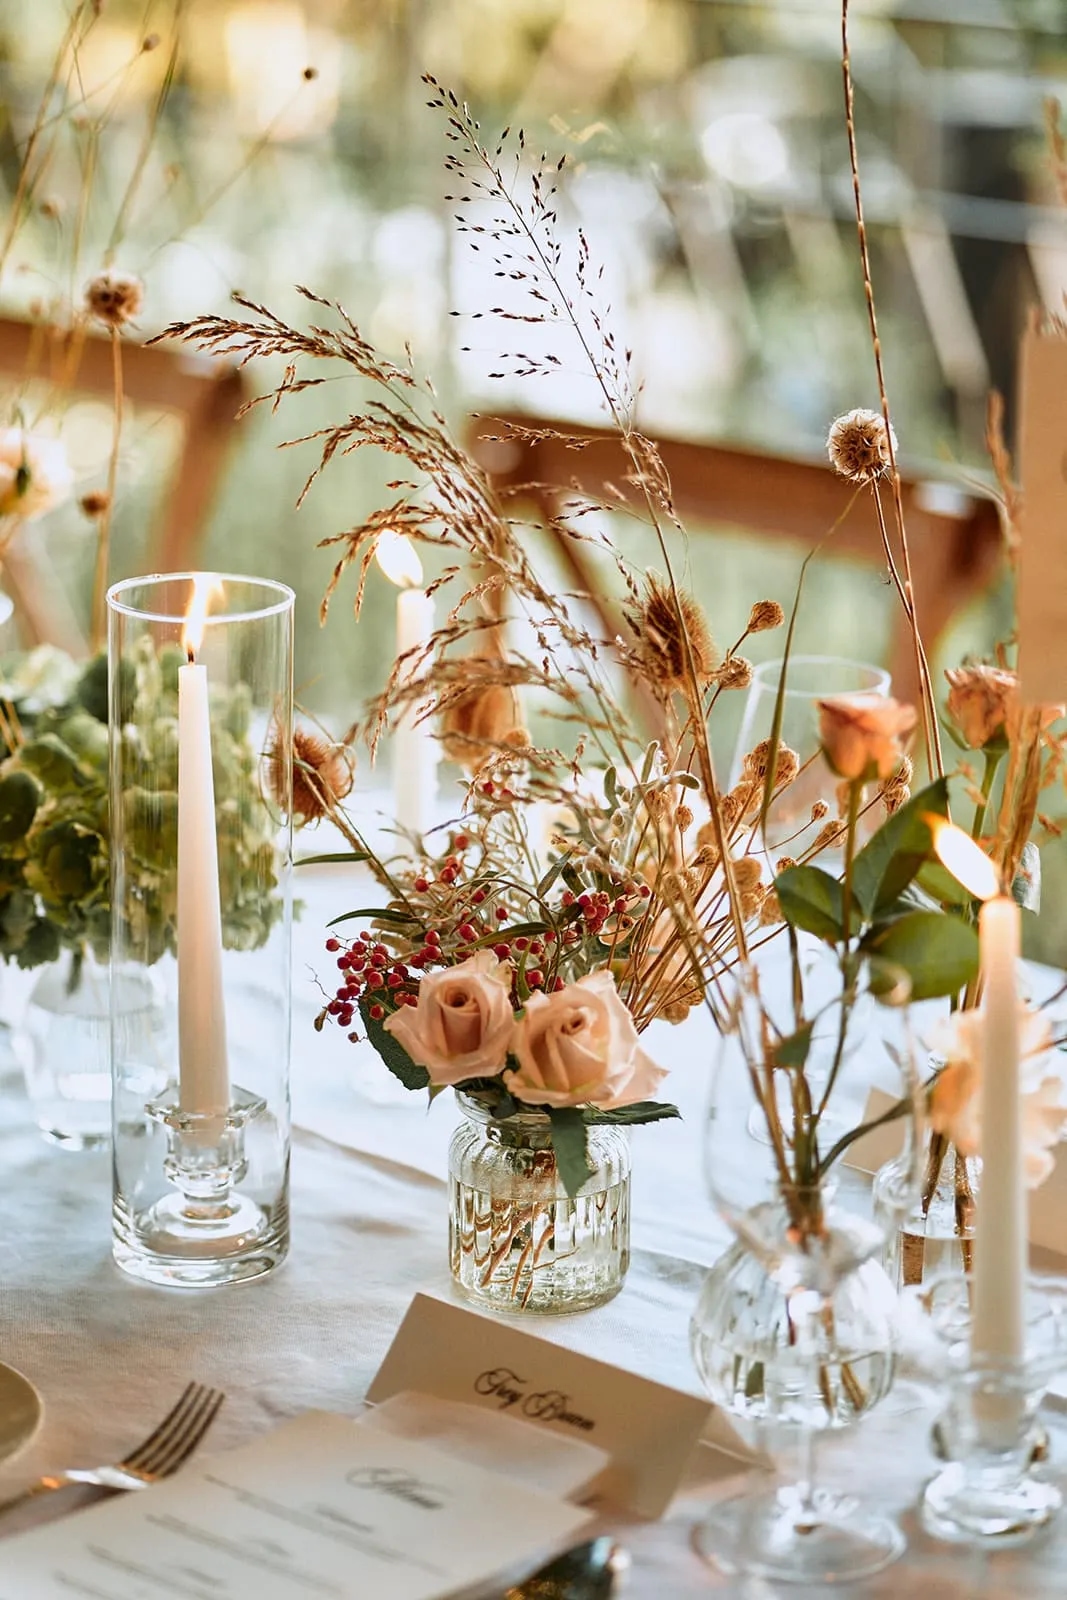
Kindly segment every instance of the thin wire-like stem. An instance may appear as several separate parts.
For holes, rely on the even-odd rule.
[[[91,616],[91,644],[94,652],[102,649],[106,638],[106,601],[110,554],[110,538],[116,490],[124,406],[121,336],[118,327],[111,327],[111,338],[113,389],[113,429],[107,476],[106,503],[98,522],[98,529]]]
[[[901,478],[896,456],[876,310],[865,217],[863,208],[855,118],[855,102],[848,28],[849,0],[842,0],[841,17],[842,63],[848,148],[865,300],[870,331],[880,403],[885,429],[896,526],[901,552],[906,613],[911,631],[916,658],[916,666],[923,699],[923,720],[927,763],[932,775],[945,776],[934,698],[920,632],[903,505]]]

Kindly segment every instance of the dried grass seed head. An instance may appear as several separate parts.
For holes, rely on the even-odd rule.
[[[888,438],[884,419],[879,413],[864,409],[855,409],[837,418],[831,426],[827,441],[828,456],[835,471],[850,481],[860,483],[870,482],[883,475],[890,466],[889,438],[891,436],[893,455],[898,451],[895,430]]]
[[[738,690],[747,689],[751,684],[753,673],[753,665],[746,657],[731,655],[717,671],[716,680],[719,687],[724,690]]]
[[[119,328],[139,315],[144,303],[144,285],[140,278],[129,273],[108,269],[94,276],[85,287],[85,306],[90,315],[112,328]]]

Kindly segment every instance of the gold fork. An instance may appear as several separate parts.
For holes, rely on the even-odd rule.
[[[113,1491],[141,1489],[176,1472],[194,1452],[211,1426],[225,1398],[224,1392],[190,1382],[176,1404],[150,1435],[118,1463],[91,1469],[73,1469],[53,1475],[45,1475],[19,1494],[0,1503],[0,1514],[44,1494],[74,1485],[90,1485]]]

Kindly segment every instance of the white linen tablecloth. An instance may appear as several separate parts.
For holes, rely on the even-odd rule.
[[[445,1162],[455,1114],[446,1095],[431,1108],[393,1082],[367,1046],[351,1047],[336,1028],[316,1037],[310,1022],[322,998],[312,975],[329,970],[322,946],[324,922],[353,902],[350,872],[314,870],[299,881],[307,908],[297,931],[294,966],[292,1247],[288,1263],[265,1281],[223,1290],[162,1290],[138,1284],[115,1269],[110,1256],[110,1163],[106,1153],[73,1154],[47,1146],[33,1127],[21,1077],[7,1057],[0,1085],[0,1358],[26,1372],[45,1396],[45,1424],[31,1448],[0,1468],[0,1496],[10,1494],[44,1470],[115,1460],[152,1427],[191,1377],[224,1388],[229,1396],[209,1441],[214,1450],[235,1445],[312,1406],[355,1413],[416,1289],[448,1295]],[[726,1241],[701,1187],[699,1146],[710,1040],[699,1023],[656,1033],[649,1048],[674,1073],[669,1086],[686,1119],[634,1132],[634,1259],[624,1292],[604,1308],[572,1318],[531,1320],[530,1331],[676,1386],[699,1389],[688,1351],[688,1320],[706,1270]],[[919,1532],[911,1508],[933,1464],[927,1449],[930,1419],[903,1390],[849,1434],[824,1442],[825,1481],[865,1491],[902,1518],[910,1544],[904,1562],[846,1593],[881,1600],[912,1591],[927,1600],[1063,1596],[1067,1582],[1067,1515],[1026,1552],[982,1556],[941,1546]],[[634,1558],[626,1593],[633,1600],[678,1600],[710,1593],[763,1599],[816,1593],[720,1576],[691,1549],[691,1534],[705,1496],[740,1489],[740,1476],[710,1489],[684,1489],[660,1523],[614,1527]],[[1055,1455],[1067,1463],[1067,1425],[1049,1409]],[[43,1513],[36,1508],[0,1522],[2,1536]],[[76,1503],[72,1492],[44,1510],[56,1514]]]

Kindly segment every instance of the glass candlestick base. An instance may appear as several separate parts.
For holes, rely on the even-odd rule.
[[[1060,1489],[1041,1475],[1040,1467],[1048,1452],[1035,1447],[1042,1431],[1036,1416],[1048,1384],[1067,1358],[1067,1284],[1032,1282],[1027,1312],[1025,1353],[1017,1360],[990,1358],[970,1350],[966,1280],[958,1280],[944,1291],[950,1303],[933,1309],[934,1319],[949,1343],[949,1403],[936,1428],[941,1451],[948,1464],[925,1486],[920,1508],[924,1528],[935,1537],[951,1542],[994,1548],[1024,1544],[1060,1510],[1063,1498]]]
[[[172,1188],[143,1211],[136,1220],[137,1248],[115,1252],[118,1264],[133,1275],[159,1283],[199,1287],[249,1279],[269,1271],[279,1257],[270,1248],[275,1221],[269,1211],[237,1188],[249,1171],[245,1148],[247,1128],[268,1110],[265,1099],[234,1086],[229,1109],[223,1113],[194,1113],[181,1108],[177,1085],[171,1083],[161,1096],[143,1107],[148,1121],[166,1130],[166,1152],[161,1167]]]

